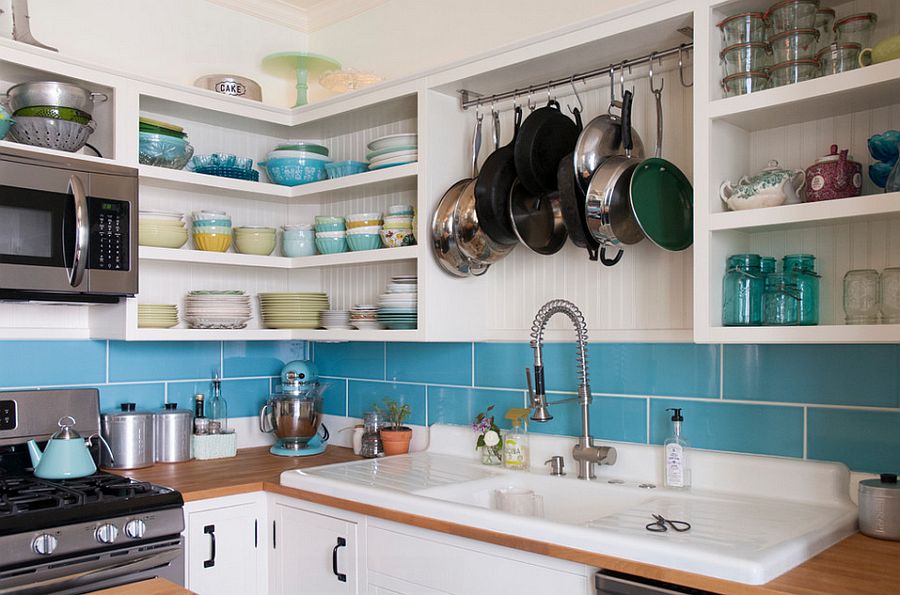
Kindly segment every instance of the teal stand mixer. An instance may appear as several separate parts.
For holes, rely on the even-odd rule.
[[[260,411],[259,421],[260,431],[274,434],[279,438],[269,451],[273,454],[283,456],[309,456],[319,454],[325,451],[329,435],[327,428],[321,423],[324,387],[318,381],[318,371],[313,363],[305,360],[296,360],[286,364],[281,371],[281,382]]]

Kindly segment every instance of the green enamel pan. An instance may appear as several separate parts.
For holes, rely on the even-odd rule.
[[[640,163],[634,171],[630,184],[630,199],[631,209],[635,219],[647,238],[657,246],[669,251],[683,251],[693,244],[693,191],[691,183],[680,169],[669,161],[661,158],[662,136],[662,86],[658,89],[652,89],[656,98],[657,122],[657,144],[655,157],[646,159]]]

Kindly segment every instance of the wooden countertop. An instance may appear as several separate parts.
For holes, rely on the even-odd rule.
[[[360,459],[347,448],[329,446],[326,452],[318,456],[290,458],[271,455],[266,447],[242,449],[235,458],[174,464],[158,464],[150,468],[121,472],[125,475],[178,489],[188,501],[264,490],[388,520],[531,552],[709,591],[732,594],[784,595],[841,594],[877,594],[900,593],[900,543],[873,539],[857,533],[765,585],[752,586],[579,550],[429,518],[281,486],[279,482],[281,471],[349,461]]]
[[[181,586],[160,577],[135,583],[101,590],[93,592],[92,595],[194,595],[193,592]]]

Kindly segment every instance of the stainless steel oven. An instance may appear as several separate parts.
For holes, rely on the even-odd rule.
[[[0,150],[0,299],[90,302],[115,302],[125,296],[133,296],[138,290],[137,252],[138,182],[136,169],[98,162],[77,160],[65,156],[39,155],[22,149],[5,147]]]

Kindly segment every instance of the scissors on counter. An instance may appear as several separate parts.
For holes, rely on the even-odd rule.
[[[645,528],[649,531],[654,532],[667,532],[670,526],[675,532],[685,532],[691,530],[691,524],[685,521],[671,520],[655,513],[651,515],[655,519],[655,522],[647,524]]]

